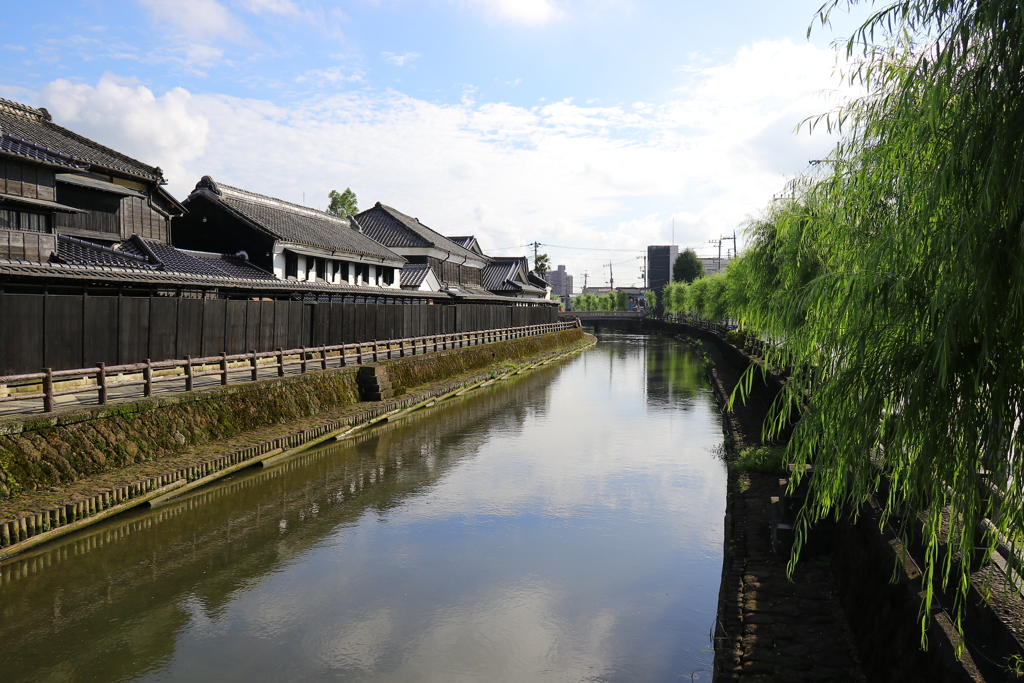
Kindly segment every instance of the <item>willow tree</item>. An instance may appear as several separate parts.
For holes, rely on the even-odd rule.
[[[968,559],[979,545],[992,550],[1001,539],[1014,546],[1024,525],[1020,472],[1024,451],[1020,428],[1024,398],[1024,71],[1024,15],[1015,1],[903,0],[877,12],[851,37],[847,50],[860,61],[848,78],[868,93],[815,122],[841,132],[841,142],[828,160],[828,172],[808,183],[793,201],[755,229],[748,274],[751,282],[775,283],[765,302],[750,304],[744,313],[785,340],[774,353],[794,371],[773,424],[799,416],[788,448],[791,462],[816,464],[809,500],[798,520],[794,559],[811,522],[855,508],[888,479],[883,515],[894,520],[912,510],[922,520],[928,609],[934,580],[957,591],[957,622],[970,581]],[[820,9],[821,22],[841,3],[836,0]],[[983,493],[990,484],[1002,493],[991,498]],[[786,256],[795,248],[805,261]]]

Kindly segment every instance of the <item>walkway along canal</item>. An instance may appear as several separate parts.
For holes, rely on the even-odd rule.
[[[699,361],[687,346],[668,338],[607,334],[585,354],[488,387],[345,442],[303,454],[267,469],[246,471],[150,510],[133,510],[0,564],[0,637],[5,681],[84,680],[151,681],[375,681],[711,681],[712,642],[721,569],[726,470],[721,458],[721,419]]]

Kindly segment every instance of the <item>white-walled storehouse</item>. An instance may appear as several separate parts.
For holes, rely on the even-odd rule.
[[[204,176],[183,203],[189,212],[173,224],[172,242],[178,247],[224,253],[243,253],[250,262],[274,274],[278,279],[326,283],[346,287],[369,287],[399,290],[401,286],[399,272],[405,263],[403,257],[362,233],[358,226],[346,219],[303,206],[218,183],[208,176]]]

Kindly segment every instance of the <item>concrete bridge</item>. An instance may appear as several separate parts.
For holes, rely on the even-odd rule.
[[[603,329],[622,329],[632,331],[640,330],[645,313],[637,311],[565,311],[559,313],[559,320],[564,321],[576,318],[585,326],[592,327],[597,331]]]

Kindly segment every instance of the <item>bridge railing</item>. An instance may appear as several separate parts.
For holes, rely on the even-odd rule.
[[[21,385],[39,385],[39,391],[0,396],[0,403],[37,399],[42,401],[43,411],[47,413],[55,411],[55,397],[96,392],[99,405],[107,404],[110,390],[133,387],[143,396],[151,396],[155,385],[170,382],[183,382],[184,391],[195,391],[195,379],[217,375],[222,386],[229,384],[229,372],[249,367],[248,381],[258,381],[261,371],[272,376],[284,376],[287,368],[298,366],[302,374],[311,369],[324,369],[434,352],[561,331],[578,327],[576,320],[555,323],[398,339],[360,342],[347,344],[234,354],[223,353],[219,356],[179,359],[109,366],[100,362],[95,367],[55,371],[47,367],[37,373],[0,376],[0,386]]]
[[[562,317],[575,317],[583,319],[588,318],[627,318],[631,319],[638,318],[643,318],[646,314],[641,311],[565,311],[558,314]]]

